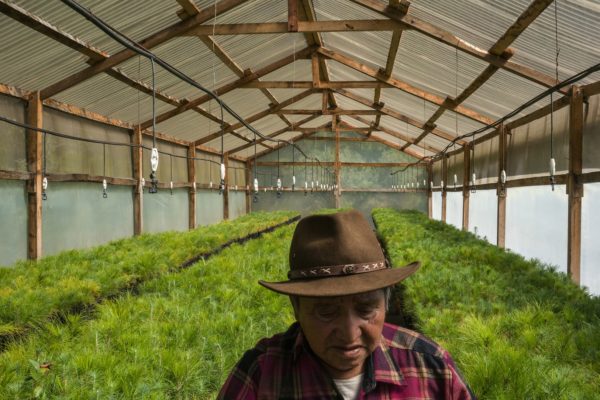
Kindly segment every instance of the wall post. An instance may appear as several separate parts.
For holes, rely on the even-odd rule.
[[[37,260],[42,257],[42,184],[43,180],[42,171],[42,132],[28,129],[26,137],[26,151],[28,170],[31,174],[31,178],[27,181],[28,221],[28,246],[27,254],[29,259]],[[38,128],[43,128],[43,107],[39,91],[31,94],[28,104],[27,113],[27,123],[32,126]]]
[[[581,181],[582,168],[583,164],[582,158],[583,136],[583,92],[581,87],[574,85],[571,91],[569,125],[569,168],[567,184],[568,202],[568,256],[567,271],[571,278],[576,284],[580,284],[581,244],[581,215],[583,191],[583,185]]]

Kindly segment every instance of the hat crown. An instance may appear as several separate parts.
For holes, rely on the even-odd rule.
[[[370,225],[360,212],[353,210],[352,211],[323,215],[315,215],[304,218],[298,223],[292,239],[290,251],[290,273],[297,271],[307,271],[325,267],[384,262],[385,258],[378,240]]]

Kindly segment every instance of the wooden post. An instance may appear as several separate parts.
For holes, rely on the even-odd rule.
[[[288,31],[291,32],[297,32],[298,30],[298,17],[297,0],[288,0]]]
[[[583,94],[582,89],[578,86],[573,86],[571,95],[570,104],[569,133],[569,169],[567,185],[568,199],[568,256],[567,271],[571,278],[576,284],[580,284],[581,242],[581,214],[583,191],[583,184],[581,183],[582,165],[583,117]]]
[[[196,229],[196,186],[195,188],[196,177],[195,164],[196,150],[194,145],[190,144],[188,148],[187,161],[188,177],[188,181],[191,186],[188,192],[188,225],[190,230]]]
[[[311,57],[312,74],[313,88],[320,88],[321,84],[320,79],[319,58],[319,57],[317,53],[313,53]]]
[[[223,200],[223,219],[228,221],[229,217],[229,178],[228,163],[229,165],[228,159],[228,155],[224,155],[223,161],[225,168],[226,173],[225,174],[224,185],[223,194],[222,192]]]
[[[249,159],[246,163],[245,173],[246,189],[245,203],[246,207],[246,213],[250,213],[252,210],[252,193],[253,189],[252,174],[251,175],[252,167],[252,160]],[[256,162],[256,160],[253,161]]]
[[[338,128],[337,121],[337,116],[334,115],[332,118],[332,128],[335,132],[335,142],[336,146],[335,151],[335,175],[337,188],[334,193],[335,199],[335,208],[340,208],[341,184],[341,171],[340,148],[340,132]]]
[[[426,185],[427,185],[428,207],[428,215],[429,219],[433,219],[433,203],[432,194],[433,192],[431,183],[433,179],[432,162],[427,163],[427,173],[428,179]]]
[[[32,175],[27,184],[28,214],[28,258],[36,260],[42,257],[42,182],[43,178],[42,173],[42,133],[38,131],[28,130],[26,138],[27,160],[28,170]],[[38,128],[43,128],[43,108],[39,91],[31,94],[28,104],[27,113],[27,123],[32,126]]]
[[[142,131],[138,124],[134,129],[132,138],[133,144],[137,146],[132,148],[133,162],[133,172],[136,183],[134,190],[133,202],[134,218],[134,235],[139,235],[143,233],[143,187],[142,183],[143,175],[143,168],[142,164],[143,160],[142,137]]]
[[[464,146],[463,175],[463,199],[462,222],[462,227],[463,231],[468,231],[469,225],[469,211],[470,189],[468,184],[469,180],[470,169],[470,146],[466,145]],[[475,185],[475,182],[472,183]]]
[[[501,181],[501,177],[502,171],[506,171],[507,138],[507,128],[502,124],[499,128],[499,151],[498,174],[499,172],[497,190],[497,246],[501,248],[505,248],[506,216],[506,201],[507,193],[506,186]]]
[[[447,191],[445,190],[447,186],[447,177],[448,173],[447,168],[447,162],[448,156],[444,155],[442,162],[442,183],[441,187],[442,203],[442,207],[441,218],[443,222],[446,222],[446,217]]]

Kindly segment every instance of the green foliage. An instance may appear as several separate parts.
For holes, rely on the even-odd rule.
[[[600,399],[600,298],[592,298],[583,290],[574,285],[565,274],[558,273],[536,261],[527,261],[520,256],[502,250],[479,239],[473,235],[437,221],[429,220],[424,214],[416,212],[400,212],[389,209],[373,210],[373,217],[394,265],[403,265],[416,259],[422,262],[422,268],[404,283],[408,308],[416,313],[421,331],[438,341],[449,350],[477,395],[485,399]]]
[[[91,249],[66,251],[54,256],[47,257],[37,262],[20,262],[13,268],[0,270],[0,349],[3,343],[37,326],[52,317],[62,319],[64,314],[77,312],[103,299],[120,293],[144,281],[174,270],[185,261],[195,256],[213,251],[230,240],[241,238],[282,222],[296,215],[292,212],[254,213],[243,216],[233,221],[225,221],[215,225],[201,227],[189,232],[167,232],[159,234],[145,234],[138,237],[124,239]]]
[[[214,398],[228,373],[244,352],[262,338],[283,330],[294,320],[288,298],[266,290],[256,283],[258,279],[280,280],[286,277],[289,244],[295,225],[288,225],[242,245],[234,245],[206,261],[201,261],[189,268],[176,273],[163,275],[139,285],[137,297],[130,293],[99,305],[93,320],[86,321],[81,315],[69,315],[63,323],[46,323],[20,344],[14,343],[0,357],[0,398],[45,398],[88,399],[94,398],[161,399]],[[265,220],[272,217],[262,214]],[[230,230],[236,224],[228,224]]]

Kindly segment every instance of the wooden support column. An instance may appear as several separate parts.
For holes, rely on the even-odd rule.
[[[341,171],[340,148],[340,133],[337,122],[337,116],[334,115],[332,118],[332,128],[335,132],[335,145],[336,143],[335,152],[335,179],[337,187],[334,193],[335,197],[335,208],[340,208],[341,184]]]
[[[433,219],[433,210],[432,187],[431,183],[433,179],[432,164],[431,162],[427,164],[427,184],[426,182],[427,187],[428,207],[428,215],[429,219]]]
[[[28,213],[28,258],[36,260],[42,257],[42,182],[43,178],[42,173],[42,133],[38,131],[28,130],[26,138],[26,151],[28,170],[31,174],[31,179],[28,180],[27,187]],[[32,126],[38,128],[43,128],[43,109],[39,91],[31,94],[28,104],[27,113],[27,123]]]
[[[571,93],[569,125],[569,169],[567,185],[568,199],[568,256],[567,271],[571,278],[576,284],[580,285],[581,243],[581,214],[583,191],[583,185],[581,181],[582,167],[583,117],[583,92],[581,87],[573,85]]]
[[[196,178],[195,164],[196,150],[194,144],[190,144],[188,148],[187,161],[188,177],[188,181],[191,186],[188,193],[188,221],[189,229],[192,230],[196,228],[196,184],[195,186]]]
[[[228,221],[229,217],[229,178],[228,163],[229,165],[228,159],[228,155],[225,155],[223,161],[225,168],[226,173],[225,174],[224,185],[224,189],[222,194],[223,198],[223,219]]]
[[[245,173],[246,189],[245,203],[246,207],[246,213],[250,213],[252,210],[252,198],[253,184],[251,170],[252,172],[252,160],[248,160],[246,163]],[[256,162],[256,160],[253,161]]]
[[[462,222],[462,227],[463,231],[468,231],[469,225],[469,211],[470,189],[469,184],[468,186],[470,171],[470,146],[465,145],[464,148],[463,175],[463,199]],[[472,183],[475,185],[475,182]]]
[[[506,200],[507,194],[506,185],[501,182],[501,177],[502,171],[506,171],[507,136],[507,128],[502,124],[499,129],[499,149],[498,174],[499,172],[497,190],[497,246],[501,248],[505,248],[506,217]]]
[[[298,15],[297,0],[288,0],[288,31],[291,32],[298,32]]]
[[[133,171],[136,184],[134,188],[133,202],[134,218],[134,235],[139,235],[143,233],[143,187],[142,183],[143,175],[143,168],[142,164],[143,160],[142,137],[142,131],[138,124],[134,129],[132,138],[133,144],[137,146],[132,148],[133,162]]]
[[[446,214],[447,194],[446,188],[447,182],[447,177],[448,173],[447,168],[447,162],[448,156],[444,155],[442,162],[442,180],[441,189],[442,203],[442,207],[441,218],[443,222],[446,222]]]

